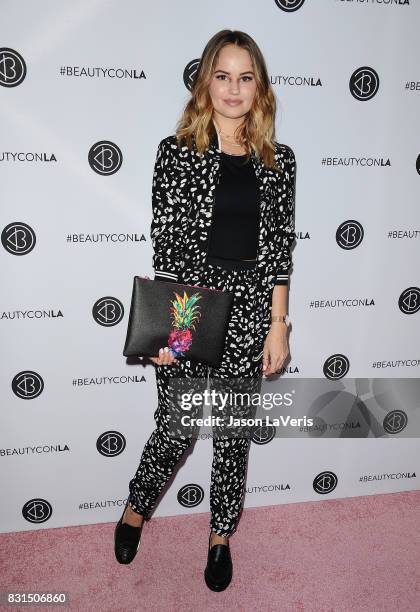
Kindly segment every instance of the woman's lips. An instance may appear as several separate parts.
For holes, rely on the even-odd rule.
[[[239,100],[234,100],[228,99],[223,101],[230,106],[236,106],[240,104],[242,102]]]

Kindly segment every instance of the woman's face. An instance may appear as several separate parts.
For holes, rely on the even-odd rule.
[[[227,118],[236,119],[242,117],[251,109],[256,90],[256,83],[250,56],[247,50],[241,48],[233,44],[229,44],[222,48],[209,86],[209,92],[215,112]]]

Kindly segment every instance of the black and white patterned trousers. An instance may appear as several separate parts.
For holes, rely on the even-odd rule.
[[[256,285],[256,271],[252,262],[234,264],[230,261],[210,258],[201,269],[184,268],[180,282],[229,291],[234,294],[222,360],[218,369],[202,363],[184,360],[172,365],[155,365],[158,396],[158,406],[154,414],[156,427],[145,444],[138,469],[129,484],[129,501],[132,508],[148,520],[160,494],[192,440],[189,436],[174,436],[169,427],[173,411],[181,410],[171,400],[170,377],[208,380],[211,388],[232,388],[232,381],[238,381],[238,388],[244,389],[243,381],[248,382],[247,390],[259,391],[262,377],[262,354],[255,354],[255,330],[253,313],[257,294]],[[244,501],[247,463],[250,444],[250,433],[245,427],[243,436],[213,435],[213,456],[210,491],[211,529],[222,536],[230,536],[235,530]],[[245,415],[249,419],[253,414],[252,407],[241,407],[235,416]],[[216,413],[220,416],[220,406]]]

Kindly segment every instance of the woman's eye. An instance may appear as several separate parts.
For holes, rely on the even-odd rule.
[[[248,75],[241,77],[243,79],[247,81],[252,80],[252,77]],[[221,75],[216,75],[216,78],[219,79],[225,79],[227,75],[225,75],[219,74]]]

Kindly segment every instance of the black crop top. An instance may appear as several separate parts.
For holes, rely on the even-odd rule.
[[[231,155],[221,152],[220,158],[221,164],[221,174],[215,189],[215,196],[208,248],[208,255],[230,259],[255,259],[257,254],[259,227],[259,199],[257,182],[251,158],[245,163],[246,156]]]

